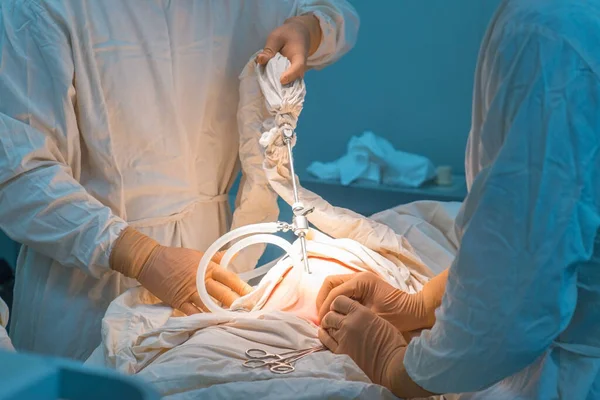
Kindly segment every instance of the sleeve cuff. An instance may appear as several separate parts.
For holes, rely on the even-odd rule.
[[[96,278],[100,278],[105,274],[111,271],[110,267],[109,260],[114,244],[121,233],[128,225],[124,220],[118,220],[113,222],[109,225],[104,233],[103,233],[99,244],[94,251],[91,262],[89,266],[89,273]]]
[[[429,337],[432,332],[428,330],[422,332],[421,336],[412,340],[408,345],[403,362],[405,370],[411,380],[424,389],[432,393],[447,393],[448,385],[443,383],[441,385],[418,369],[435,370],[436,360],[432,359],[430,354],[424,348],[425,342]],[[437,371],[429,375],[438,376]]]
[[[313,14],[319,21],[322,34],[321,38],[321,42],[315,53],[308,58],[307,65],[310,67],[318,69],[323,67],[331,63],[335,60],[336,50],[336,43],[337,39],[336,28],[333,20],[327,15],[319,11],[311,11],[306,14]]]

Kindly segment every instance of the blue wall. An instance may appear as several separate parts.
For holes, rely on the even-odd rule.
[[[312,71],[307,74],[307,98],[299,126],[299,139],[296,159],[301,173],[313,160],[328,161],[341,156],[350,137],[369,129],[390,140],[397,149],[422,154],[428,157],[437,165],[451,165],[456,172],[463,173],[464,150],[469,130],[473,77],[479,45],[488,23],[500,0],[350,0],[361,16],[361,27],[357,46],[338,63],[321,71]]]
[[[10,265],[14,268],[17,256],[18,246],[0,231],[0,259],[4,259],[9,262]]]

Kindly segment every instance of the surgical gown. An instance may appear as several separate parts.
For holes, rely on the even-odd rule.
[[[404,363],[411,378],[423,388],[436,393],[466,393],[461,397],[488,399],[600,399],[600,242],[597,235],[600,219],[600,1],[544,0],[517,0],[502,2],[482,45],[475,82],[472,128],[467,146],[466,167],[470,191],[456,222],[462,242],[450,272],[446,292],[434,327],[409,345]]]
[[[9,311],[8,307],[1,297],[0,300],[0,351],[10,351],[14,350],[11,342],[5,329],[7,325],[9,317]]]
[[[0,226],[11,238],[24,244],[18,260],[11,334],[16,348],[41,353],[85,359],[100,342],[101,319],[112,299],[137,283],[109,270],[108,261],[112,243],[128,224],[164,244],[204,250],[227,229],[231,219],[227,194],[239,170],[237,125],[238,77],[250,56],[263,47],[268,34],[289,17],[313,11],[320,22],[324,37],[318,50],[309,60],[310,66],[321,67],[334,62],[355,43],[359,17],[345,0],[230,1],[62,0],[1,0],[0,14]]]

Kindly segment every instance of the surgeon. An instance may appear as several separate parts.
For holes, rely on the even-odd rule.
[[[374,382],[384,385],[401,398],[418,397],[446,393],[462,393],[461,398],[492,399],[600,399],[600,188],[600,1],[544,0],[505,0],[499,7],[482,44],[475,81],[472,126],[466,152],[466,168],[469,192],[455,224],[462,238],[456,258],[448,271],[433,280],[416,296],[399,292],[371,274],[331,277],[322,288],[317,302],[321,318],[320,340],[334,352],[349,355]],[[399,332],[427,328],[407,345]]]
[[[359,17],[345,0],[250,1],[42,0],[1,0],[0,5],[0,228],[23,245],[18,261],[11,335],[16,349],[85,360],[100,342],[101,320],[110,302],[138,282],[163,302],[190,315],[204,309],[195,291],[195,273],[203,251],[228,229],[231,217],[227,196],[239,170],[237,122],[238,74],[258,50],[257,62],[264,64],[279,51],[292,62],[280,79],[285,84],[297,79],[310,67],[321,68],[336,61],[355,44]],[[227,305],[250,290],[247,285],[213,263],[207,284],[210,294]]]

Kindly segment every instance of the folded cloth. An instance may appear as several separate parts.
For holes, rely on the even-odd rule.
[[[357,180],[366,180],[391,186],[418,187],[435,177],[435,169],[433,163],[426,157],[396,150],[391,143],[369,131],[365,131],[362,135],[352,137],[348,145],[346,154],[338,160],[328,163],[314,162],[306,169],[309,173],[321,179],[334,180],[339,180],[342,185],[348,185]]]

